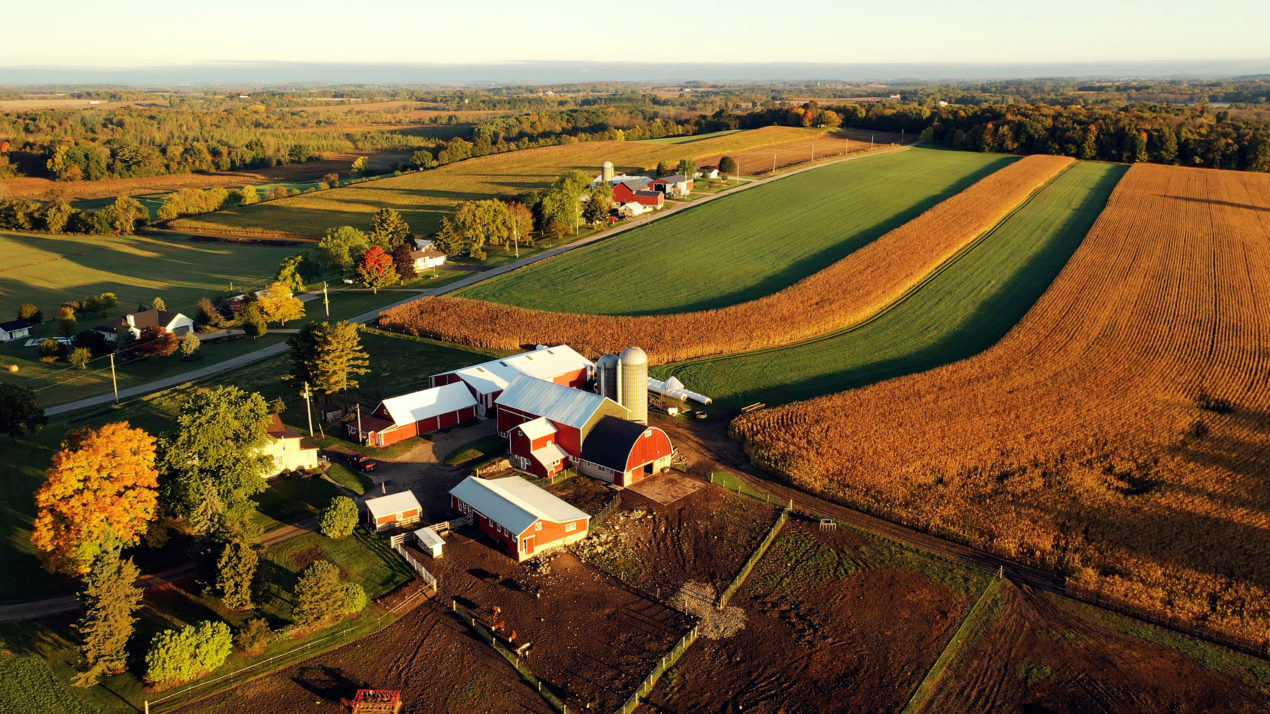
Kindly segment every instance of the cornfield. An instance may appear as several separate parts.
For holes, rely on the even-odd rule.
[[[1128,171],[1084,242],[1042,299],[1000,343],[980,355],[924,373],[739,417],[731,427],[755,463],[809,490],[1015,558],[1065,572],[1073,588],[1262,649],[1270,644],[1270,318],[1270,176],[1139,164]]]
[[[528,344],[566,344],[593,356],[635,344],[645,349],[653,363],[675,362],[710,355],[754,350],[796,342],[853,325],[889,305],[1024,202],[1033,193],[1075,162],[1070,158],[1037,155],[1025,158],[996,172],[843,259],[785,289],[752,301],[713,310],[653,316],[608,316],[548,312],[461,298],[425,298],[380,313],[381,327],[483,348],[512,351]]]

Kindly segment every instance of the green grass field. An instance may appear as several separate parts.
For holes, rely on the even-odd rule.
[[[845,162],[794,175],[695,207],[584,249],[577,250],[460,291],[460,296],[547,310],[608,314],[656,314],[708,309],[738,303],[778,291],[840,259],[1013,160],[1009,157],[966,152],[917,149]]]
[[[984,237],[905,298],[863,325],[792,346],[658,367],[651,371],[660,379],[672,373],[691,389],[710,396],[723,406],[734,408],[757,401],[779,404],[858,387],[892,377],[921,371],[978,353],[1003,337],[1039,298],[1079,246],[1126,167],[1082,162],[1067,171]]]
[[[703,160],[723,154],[829,136],[828,130],[787,127],[766,127],[761,129],[715,134],[681,146],[642,142],[596,141],[544,147],[484,156],[427,170],[249,206],[231,208],[175,222],[178,229],[188,231],[250,229],[319,235],[329,228],[347,224],[367,230],[373,214],[383,206],[398,209],[417,235],[438,231],[441,218],[450,213],[457,202],[515,195],[546,186],[563,172],[574,168],[597,174],[603,161],[612,160],[619,172],[640,172],[651,170],[660,160],[674,163],[683,158]]]

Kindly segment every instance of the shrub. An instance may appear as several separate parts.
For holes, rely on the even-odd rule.
[[[328,506],[321,513],[319,523],[321,532],[328,537],[335,539],[343,539],[352,533],[358,523],[358,510],[355,502],[351,498],[344,496],[339,496],[332,499]]]
[[[45,338],[39,345],[38,349],[41,362],[52,364],[62,358],[66,353],[66,347],[60,342],[53,338]]]
[[[34,324],[42,323],[43,319],[42,311],[36,304],[24,303],[19,306],[17,315],[18,319],[27,320]]]
[[[180,340],[179,347],[182,356],[187,359],[193,358],[198,352],[201,347],[201,339],[193,332],[189,332]]]
[[[251,657],[256,657],[267,649],[273,634],[264,618],[253,618],[244,623],[239,629],[235,636],[235,644],[244,655]]]
[[[242,328],[247,335],[255,337],[264,336],[267,332],[267,322],[260,308],[254,301],[246,305],[242,311]]]
[[[183,683],[197,679],[221,666],[232,651],[233,643],[229,626],[223,622],[204,621],[176,630],[165,630],[155,636],[145,657],[146,669],[146,679],[153,684],[168,686]]]
[[[348,583],[345,588],[343,606],[343,613],[348,616],[352,617],[362,612],[369,603],[369,599],[361,585],[357,583]]]

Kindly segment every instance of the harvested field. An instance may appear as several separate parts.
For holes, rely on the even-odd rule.
[[[727,587],[776,519],[776,509],[761,502],[734,494],[715,486],[707,486],[668,505],[663,506],[630,490],[622,491],[620,505],[589,538],[574,545],[573,550],[587,562],[628,584],[666,601],[687,582],[700,580],[720,592]]]
[[[795,485],[1007,556],[1069,573],[1068,588],[1260,649],[1270,644],[1270,492],[1264,479],[1270,471],[1270,309],[1270,175],[1143,165],[1130,168],[1080,248],[1039,302],[1000,343],[978,356],[921,374],[740,417],[732,426],[756,464],[790,479]]]
[[[939,681],[936,695],[924,712],[1042,711],[1057,714],[1096,712],[1263,712],[1270,693],[1270,664],[1047,594],[1005,584],[1003,599],[989,625],[972,640],[964,644]]]
[[[432,233],[457,202],[518,194],[545,186],[561,174],[574,168],[597,173],[602,162],[611,159],[619,172],[641,172],[651,170],[659,160],[717,157],[720,153],[803,142],[814,136],[830,142],[826,130],[771,127],[720,137],[683,146],[665,146],[635,142],[596,141],[523,150],[469,159],[433,169],[293,198],[225,210],[176,223],[187,230],[212,229],[282,230],[319,236],[328,228],[345,225],[367,228],[374,213],[385,206],[400,210],[416,234]],[[852,150],[867,148],[861,144]]]
[[[659,379],[672,374],[696,391],[710,395],[718,406],[733,411],[758,401],[773,405],[808,399],[930,369],[978,354],[1004,337],[1039,299],[1083,241],[1127,167],[1082,161],[1045,187],[1020,208],[899,301],[863,324],[790,346],[716,357],[665,366],[654,371]]]
[[[634,315],[667,314],[718,308],[770,295],[843,258],[1011,162],[1013,157],[967,152],[915,149],[830,165],[790,176],[691,208],[574,251],[526,267],[460,291],[458,296],[548,311]],[[614,290],[613,285],[642,286],[638,289]]]
[[[650,698],[650,710],[678,712],[819,712],[823,711],[898,712],[934,662],[984,585],[986,579],[846,529],[823,533],[809,521],[791,520],[730,603],[745,613],[745,628],[726,640],[699,639],[678,664],[663,677]]]
[[[658,316],[602,316],[538,311],[459,298],[425,298],[381,313],[380,326],[474,346],[513,351],[525,344],[569,344],[588,356],[619,351],[629,345],[641,345],[654,365],[710,355],[755,350],[786,344],[848,327],[876,313],[918,285],[938,267],[1006,217],[1044,185],[1076,163],[1070,158],[1038,155],[1025,158],[994,173],[828,267],[783,290],[749,302],[713,310]]]

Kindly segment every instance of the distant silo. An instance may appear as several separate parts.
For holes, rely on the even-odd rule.
[[[613,179],[615,174],[613,162],[608,161],[604,161],[601,167],[601,177],[603,182],[611,182]]]
[[[595,368],[596,390],[599,395],[620,402],[618,385],[619,381],[619,357],[614,354],[604,354],[597,360]]]
[[[619,403],[630,411],[632,420],[647,425],[648,398],[647,393],[648,357],[640,347],[627,347],[619,357],[620,368],[619,377]]]

